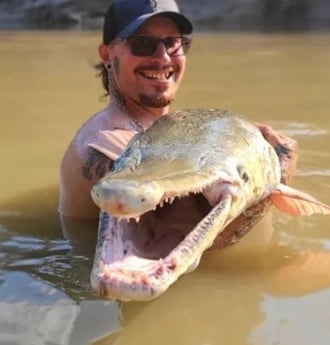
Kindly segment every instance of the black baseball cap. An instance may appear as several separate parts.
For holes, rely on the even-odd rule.
[[[192,24],[188,18],[181,14],[177,4],[174,0],[113,0],[111,5],[105,15],[103,30],[103,43],[108,44],[116,38],[129,38],[145,21],[153,16],[161,14],[170,18],[177,24],[178,28],[182,34],[191,34],[193,30]]]

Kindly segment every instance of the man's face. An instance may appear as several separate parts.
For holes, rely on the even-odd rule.
[[[183,77],[187,58],[183,55],[175,56],[169,56],[163,43],[158,44],[154,53],[149,56],[137,56],[132,53],[128,41],[119,41],[109,46],[109,51],[112,69],[116,85],[121,95],[128,101],[133,101],[148,107],[162,108],[168,106],[174,98],[178,87]],[[133,36],[149,36],[162,39],[172,36],[180,36],[177,26],[172,20],[164,16],[161,15],[150,18]]]

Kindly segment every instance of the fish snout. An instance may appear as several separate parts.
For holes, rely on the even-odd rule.
[[[113,180],[111,181],[102,181],[98,183],[92,188],[91,195],[93,200],[100,209],[107,212],[114,217],[121,217],[125,218],[136,217],[155,208],[160,201],[163,195],[163,191],[159,184],[155,182],[143,183],[132,181]]]

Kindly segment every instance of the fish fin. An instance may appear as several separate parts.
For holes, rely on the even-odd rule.
[[[310,195],[304,192],[295,189],[285,185],[281,184],[271,193],[270,197],[274,205],[282,211],[291,215],[306,215],[319,214],[330,215],[330,206],[322,203]]]
[[[94,139],[87,145],[102,153],[111,159],[115,160],[119,157],[126,147],[128,143],[132,138],[138,132],[134,130],[116,129],[114,130],[102,130],[98,131]]]

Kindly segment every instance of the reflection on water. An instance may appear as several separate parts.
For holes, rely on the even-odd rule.
[[[91,67],[96,61],[97,35],[88,33],[0,33],[0,83],[1,99],[0,153],[2,157],[0,187],[0,344],[155,344],[215,344],[222,343],[239,345],[298,344],[328,344],[330,314],[327,308],[330,290],[330,248],[329,219],[325,217],[293,218],[274,211],[236,246],[223,251],[206,253],[197,271],[182,278],[160,298],[148,303],[118,303],[100,300],[90,289],[89,280],[96,234],[89,230],[95,227],[95,222],[75,222],[72,228],[72,219],[59,219],[57,215],[57,175],[60,158],[70,138],[85,119],[106,103],[99,101],[102,91]],[[300,160],[294,184],[330,205],[330,172],[329,133],[330,129],[328,91],[330,87],[330,36],[273,36],[201,35],[196,37],[189,59],[188,73],[174,108],[203,107],[221,107],[245,113],[260,122],[266,122],[298,140],[300,147]]]

